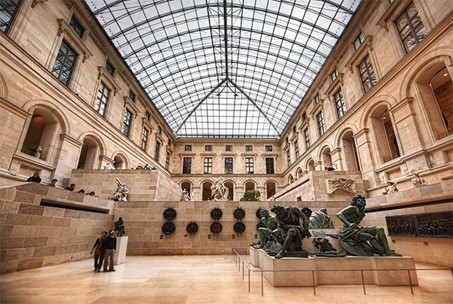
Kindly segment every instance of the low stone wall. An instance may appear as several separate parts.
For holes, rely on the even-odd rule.
[[[345,171],[311,171],[305,176],[282,189],[274,195],[276,201],[295,201],[299,199],[303,201],[311,201],[315,200],[322,201],[342,201],[349,200],[357,194],[366,195],[364,182],[360,173],[355,174]],[[350,189],[356,192],[349,192]]]
[[[0,189],[0,273],[10,272],[90,258],[89,252],[102,231],[112,229],[113,221],[112,211],[113,207],[113,202],[94,197],[88,196],[49,186],[29,183],[24,185],[10,188]],[[103,213],[39,205],[42,199],[62,204],[68,206],[81,206],[82,208],[107,212]]]
[[[96,195],[102,198],[106,199],[112,196],[117,190],[116,178],[126,185],[129,190],[128,201],[178,201],[181,197],[181,191],[180,186],[167,175],[157,170],[108,170],[103,170],[73,170],[70,181],[76,185],[76,190],[83,189],[88,192],[95,191]]]

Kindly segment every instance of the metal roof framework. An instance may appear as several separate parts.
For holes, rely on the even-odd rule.
[[[155,1],[147,0],[84,0],[147,94],[178,137],[265,138],[278,138],[320,70],[359,5],[361,0],[234,0],[228,1],[188,0]]]

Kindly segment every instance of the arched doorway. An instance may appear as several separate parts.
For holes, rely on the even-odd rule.
[[[360,167],[359,165],[357,151],[352,131],[348,129],[343,135],[341,139],[341,145],[343,156],[345,169],[349,171],[360,171]]]
[[[206,201],[209,200],[210,200],[212,193],[211,188],[213,184],[212,183],[212,182],[207,181],[209,182],[204,182],[202,185],[202,200]]]
[[[228,200],[234,200],[234,185],[232,181],[225,181],[223,185],[229,189],[228,196]]]
[[[245,184],[245,191],[251,191],[255,190],[255,183],[252,181],[247,181]]]
[[[192,197],[192,187],[190,182],[189,181],[185,181],[181,183],[181,191],[186,190],[188,193],[189,197]]]
[[[268,199],[274,195],[276,194],[276,183],[272,181],[268,181],[267,183],[266,181],[266,199]]]

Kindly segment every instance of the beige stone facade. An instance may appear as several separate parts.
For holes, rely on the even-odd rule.
[[[113,218],[123,216],[128,218],[129,254],[226,254],[231,248],[244,247],[257,238],[252,228],[258,222],[254,214],[259,206],[271,207],[275,200],[282,204],[316,208],[326,205],[332,215],[348,204],[354,193],[365,194],[375,208],[368,223],[385,226],[385,215],[452,210],[453,194],[443,188],[453,180],[453,28],[452,6],[449,0],[413,0],[427,33],[409,52],[402,44],[395,22],[412,1],[365,1],[359,10],[283,132],[280,139],[239,139],[177,138],[173,133],[86,9],[80,1],[41,1],[23,0],[5,33],[0,32],[0,161],[1,253],[2,273],[87,257],[87,251],[101,229],[108,229]],[[75,201],[62,189],[50,189],[37,200],[35,188],[29,195],[16,189],[35,171],[39,171],[44,185],[56,178],[60,188],[75,182],[77,189],[95,190],[102,204],[114,204],[108,198],[115,189],[115,178],[123,179],[130,188],[131,204],[118,203],[105,214],[96,214],[94,219],[82,220],[70,210],[54,211],[52,207],[41,207],[39,201],[43,196],[68,202]],[[433,261],[445,265],[452,265],[451,239],[393,238],[396,249],[421,261]],[[54,76],[53,69],[62,43],[69,45],[77,55],[68,83],[64,84]],[[218,205],[230,217],[223,222],[225,230],[214,239],[208,239],[209,211]],[[168,207],[178,208],[178,235],[169,237],[161,237],[162,211]],[[234,222],[230,214],[238,205],[247,211],[247,233],[236,236],[231,228]],[[210,202],[210,187],[221,177],[229,189],[229,202]],[[441,188],[443,195],[433,196],[429,193],[415,193],[411,181],[416,172],[436,189]],[[374,75],[373,86],[363,86],[361,65],[366,59]],[[193,238],[182,231],[187,223],[199,219],[203,233]],[[260,190],[262,202],[239,202],[246,190]],[[401,195],[382,196],[387,180],[396,182]],[[74,15],[85,30],[80,38],[68,25]],[[182,189],[188,189],[192,198],[191,202],[178,202]],[[396,198],[390,210],[372,202]],[[349,186],[337,189],[338,179],[353,181],[355,192]],[[99,107],[99,96],[103,92],[108,94],[103,114]],[[126,112],[132,115],[130,126],[123,125]],[[40,230],[41,239],[32,233],[33,229],[42,225],[46,227]],[[364,39],[356,49],[354,43],[362,32]],[[74,232],[77,236],[75,242],[64,245]],[[115,68],[111,75],[105,67],[107,61]],[[149,164],[154,170],[132,170]],[[112,161],[118,170],[103,169]],[[67,246],[64,253],[58,253],[58,246]],[[335,171],[324,171],[331,166]]]

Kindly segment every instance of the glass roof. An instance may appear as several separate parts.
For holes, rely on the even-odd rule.
[[[210,137],[275,138],[279,136],[317,75],[358,6],[361,0],[266,0],[233,0],[227,1],[191,0],[158,1],[144,0],[84,0],[127,64],[169,125],[178,137]]]

